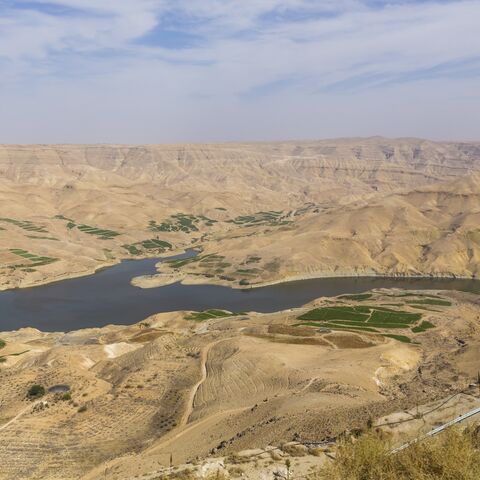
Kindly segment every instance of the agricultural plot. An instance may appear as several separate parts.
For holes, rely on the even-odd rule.
[[[66,227],[70,230],[77,229],[84,233],[96,236],[98,238],[104,240],[108,240],[120,235],[121,233],[112,230],[99,228],[90,226],[85,224],[77,224],[72,220],[62,216],[63,215],[57,215],[55,218],[67,221]]]
[[[430,297],[432,298],[428,298],[412,301],[406,302],[410,305],[424,305],[443,306],[450,306],[453,304],[449,301],[438,298],[436,298]]]
[[[33,232],[44,233],[48,233],[44,226],[38,225],[30,221],[25,221],[8,218],[0,218],[0,221],[3,222],[7,223],[12,224],[27,231]]]
[[[310,326],[320,328],[327,328],[333,330],[344,330],[361,331],[379,333],[386,335],[401,341],[410,341],[409,337],[402,335],[381,333],[385,330],[408,330],[415,334],[421,333],[436,326],[427,321],[420,322],[422,319],[422,314],[388,308],[380,306],[369,306],[365,305],[345,306],[341,306],[323,307],[314,309],[296,318],[302,322],[295,325],[300,326]]]
[[[246,312],[232,312],[224,310],[211,309],[201,312],[193,312],[185,317],[186,320],[202,321],[210,319],[219,318],[231,317],[235,316],[246,315]]]
[[[149,251],[154,250],[157,252],[164,252],[173,248],[172,244],[168,242],[157,239],[150,239],[132,244],[128,244],[122,245],[131,255],[138,255],[143,254],[145,250]]]
[[[32,263],[26,264],[16,265],[14,266],[18,268],[27,267],[37,267],[47,265],[55,262],[59,260],[58,258],[49,257],[45,256],[41,256],[34,254],[22,249],[9,249],[10,252],[25,259],[30,261]]]
[[[223,273],[226,268],[231,267],[231,264],[224,261],[225,257],[217,254],[208,254],[189,258],[176,260],[168,260],[163,263],[174,269],[178,269],[188,265],[193,266],[197,269],[202,270],[202,274],[210,275]]]
[[[212,227],[217,221],[202,215],[195,215],[180,213],[169,216],[171,217],[159,224],[153,220],[149,222],[149,230],[156,232],[183,232],[185,233],[198,232],[202,226]]]
[[[293,220],[288,220],[289,216],[285,215],[283,211],[269,211],[265,212],[261,211],[251,215],[239,216],[233,219],[227,221],[227,223],[232,223],[236,225],[247,227],[252,226],[278,226],[291,224]]]

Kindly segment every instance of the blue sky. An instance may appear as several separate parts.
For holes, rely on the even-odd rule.
[[[147,143],[293,139],[375,135],[428,137],[440,139],[480,139],[480,0],[140,0],[0,0],[0,99],[3,114],[0,118],[0,143],[83,143],[88,142]]]

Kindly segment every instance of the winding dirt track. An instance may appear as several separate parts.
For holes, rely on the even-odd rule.
[[[32,410],[41,400],[39,400],[29,405],[24,409],[17,414],[16,416],[6,423],[4,425],[0,426],[0,431],[4,430],[5,429],[10,425],[14,423],[21,417],[26,413]]]
[[[227,339],[222,339],[212,342],[206,346],[201,352],[200,359],[200,364],[201,376],[199,380],[192,388],[189,394],[187,401],[187,405],[179,423],[179,428],[180,428],[186,425],[193,411],[195,404],[195,398],[197,394],[198,390],[207,377],[207,368],[206,366],[209,352],[213,347],[222,342],[230,340],[232,338],[225,338]]]

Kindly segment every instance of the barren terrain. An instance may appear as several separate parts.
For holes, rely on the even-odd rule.
[[[465,390],[476,378],[480,340],[480,309],[475,295],[450,292],[411,292],[387,290],[368,294],[317,300],[299,309],[270,314],[218,312],[214,314],[187,312],[158,314],[137,325],[47,334],[29,328],[2,334],[0,413],[0,455],[2,479],[39,477],[57,479],[132,478],[136,475],[156,475],[169,465],[171,454],[175,465],[212,455],[225,457],[239,451],[292,442],[318,442],[365,425],[369,421]],[[28,397],[28,389],[36,383],[47,389],[43,397]],[[56,385],[68,385],[68,393],[48,393]]]

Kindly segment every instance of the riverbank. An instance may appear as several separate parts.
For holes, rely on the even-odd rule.
[[[356,272],[352,271],[342,272],[328,272],[320,271],[308,274],[290,275],[278,279],[255,283],[255,284],[242,285],[217,278],[211,278],[200,275],[183,274],[180,272],[170,273],[162,273],[151,275],[147,275],[136,277],[131,280],[131,284],[137,287],[146,289],[151,288],[157,288],[179,282],[183,285],[204,285],[221,286],[239,290],[248,290],[261,288],[274,285],[287,284],[293,282],[308,280],[336,278],[374,278],[397,279],[434,279],[457,280],[470,280],[477,281],[479,280],[476,276],[458,275],[446,272],[426,274],[382,273],[371,271]]]

